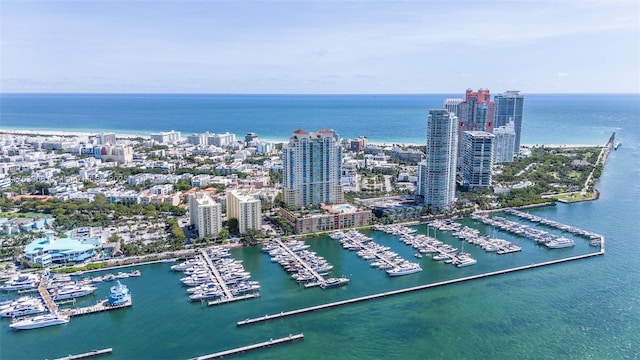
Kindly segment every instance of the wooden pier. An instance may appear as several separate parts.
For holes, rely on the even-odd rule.
[[[41,297],[44,301],[50,313],[54,313],[58,312],[58,306],[53,300],[50,294],[47,289],[48,285],[48,279],[46,276],[42,276],[40,283],[38,287],[38,291]]]
[[[237,348],[233,349],[193,358],[193,360],[199,360],[216,359],[228,356],[253,350],[260,349],[273,346],[292,342],[304,339],[304,336],[301,332],[300,334],[290,335],[289,336],[276,339],[271,339],[267,341],[255,344]]]
[[[604,254],[603,248],[598,252],[592,253],[539,263],[532,264],[513,268],[459,278],[440,282],[376,294],[340,301],[315,306],[273,314],[268,314],[261,317],[251,318],[237,322],[237,326],[241,326],[253,324],[279,318],[301,314],[318,310],[320,310],[386,297],[396,295],[433,288],[483,278],[514,272],[566,262],[602,255]]]
[[[82,359],[97,356],[108,354],[111,354],[113,350],[112,348],[104,348],[106,349],[96,350],[80,354],[72,355],[65,356],[67,357],[58,358],[55,360],[69,360]]]
[[[63,310],[61,313],[71,316],[78,316],[85,315],[107,311],[130,307],[132,306],[132,300],[127,301],[127,302],[120,305],[109,305],[108,300],[102,300],[95,305],[84,307]]]

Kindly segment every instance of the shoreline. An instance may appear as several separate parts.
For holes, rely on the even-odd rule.
[[[150,139],[151,131],[147,134],[133,134],[119,133],[113,130],[96,131],[94,132],[78,130],[79,131],[49,130],[14,129],[8,129],[0,128],[0,135],[31,136],[49,136],[72,137],[87,137],[94,136],[101,132],[112,132],[116,133],[116,137],[122,139],[132,139],[137,138]],[[596,147],[606,146],[602,144],[521,144],[522,147],[533,148],[542,146],[556,148],[573,148]],[[374,141],[367,141],[368,144],[385,147],[395,145],[406,146],[425,146],[425,144],[412,142]],[[287,143],[288,139],[277,139],[265,137],[260,139],[277,144]]]

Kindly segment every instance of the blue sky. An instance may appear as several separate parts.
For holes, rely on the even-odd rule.
[[[468,88],[489,88],[493,93],[515,88],[527,93],[593,93],[640,92],[640,4],[636,1],[336,1],[75,1],[44,1],[0,0],[0,92],[224,93],[461,93]]]

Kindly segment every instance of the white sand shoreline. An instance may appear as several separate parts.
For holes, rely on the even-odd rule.
[[[8,129],[4,129],[0,128],[0,134],[39,136],[46,136],[85,137],[94,136],[101,132],[77,131],[49,130]],[[605,145],[603,144],[522,144],[521,146],[530,148],[543,146],[548,147],[562,148],[579,147],[600,147]],[[424,146],[424,144],[405,142],[390,142],[368,141],[368,144],[385,147],[394,145],[409,146]],[[137,138],[150,139],[150,135],[132,134],[126,134],[113,131],[102,131],[105,132],[115,132],[118,138],[130,139]],[[285,139],[262,138],[262,140],[277,143],[285,143],[289,141]]]

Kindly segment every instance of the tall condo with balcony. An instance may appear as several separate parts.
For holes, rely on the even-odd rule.
[[[458,137],[457,129],[458,119],[454,114],[444,109],[430,109],[427,124],[426,159],[418,164],[418,183],[417,192],[423,199],[425,205],[431,207],[432,211],[444,211],[453,206],[455,199],[457,147]]]
[[[289,206],[298,207],[313,205],[342,203],[343,199],[343,193],[341,185],[341,172],[342,154],[338,136],[334,130],[323,129],[314,133],[300,129],[295,131],[289,140],[289,143],[284,145],[282,150],[283,168],[283,200]]]
[[[215,202],[208,194],[201,192],[196,192],[196,193],[189,195],[189,205],[190,225],[193,225],[197,229],[199,238],[204,238],[208,236],[215,236],[219,234],[222,229],[222,208],[221,204]]]

